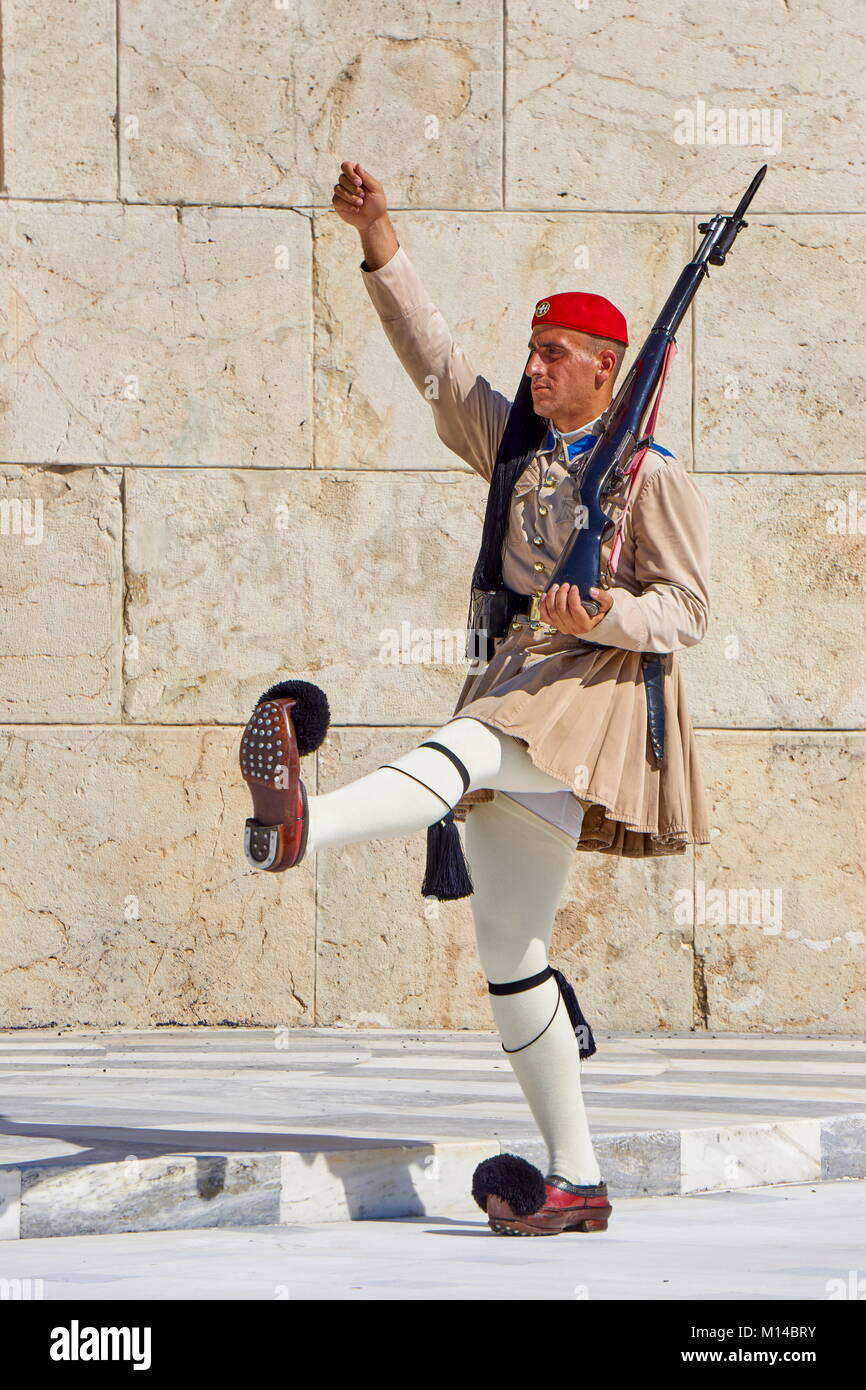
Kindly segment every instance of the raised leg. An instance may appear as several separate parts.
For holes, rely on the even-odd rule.
[[[458,803],[465,787],[458,763],[462,763],[469,775],[468,790],[487,787],[520,792],[562,791],[565,786],[535,767],[524,744],[470,717],[458,717],[432,733],[428,738],[454,753],[457,763],[440,749],[426,746],[428,740],[370,773],[333,791],[308,798],[308,833],[306,853],[372,838],[382,839],[407,835],[430,826]]]

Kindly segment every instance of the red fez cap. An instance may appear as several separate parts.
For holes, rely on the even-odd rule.
[[[597,294],[582,292],[568,292],[553,295],[536,303],[531,328],[553,324],[609,339],[628,345],[628,335],[626,319],[611,301]]]

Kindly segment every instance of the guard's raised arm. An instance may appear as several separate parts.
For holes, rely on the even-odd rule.
[[[399,244],[388,214],[382,184],[360,165],[346,161],[331,202],[342,219],[359,231],[364,252],[363,281],[392,347],[420,394],[432,408],[436,431],[443,443],[489,482],[497,450],[511,402],[474,369],[461,348],[454,343],[448,324],[429,296],[404,248]]]

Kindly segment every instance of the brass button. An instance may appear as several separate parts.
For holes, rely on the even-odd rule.
[[[512,621],[511,626],[512,631],[517,631],[520,627],[520,621],[516,619]]]
[[[547,473],[543,481],[543,485],[547,487],[555,486],[557,480],[554,474]]]
[[[546,567],[544,563],[540,561],[536,561],[533,565],[534,570],[539,571],[545,571]]]
[[[533,537],[533,544],[539,545],[543,545],[544,541],[543,537],[537,535]]]
[[[534,597],[541,597],[545,593],[544,589],[539,588],[534,591]]]
[[[542,625],[540,620],[532,620],[529,625],[533,630],[537,630]]]
[[[549,508],[545,505],[541,504],[538,508],[539,515],[547,515]]]

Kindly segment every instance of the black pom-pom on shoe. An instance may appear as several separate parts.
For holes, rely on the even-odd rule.
[[[472,1195],[478,1206],[486,1213],[488,1196],[494,1195],[506,1202],[515,1216],[526,1216],[538,1212],[546,1201],[545,1177],[540,1170],[521,1157],[511,1154],[499,1154],[482,1161],[473,1174]]]
[[[330,721],[330,711],[328,701],[324,691],[314,683],[298,679],[290,679],[276,683],[263,693],[256,703],[257,707],[266,701],[290,697],[298,702],[291,708],[291,719],[295,734],[299,757],[315,751],[322,743],[327,733]]]

